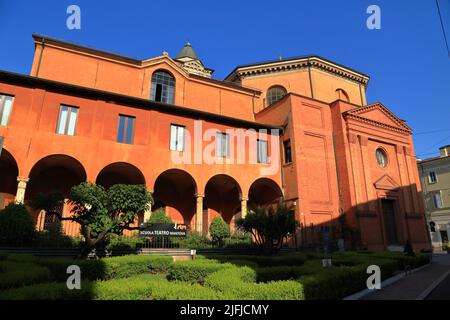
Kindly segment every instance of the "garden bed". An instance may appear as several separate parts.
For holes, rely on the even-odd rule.
[[[131,299],[166,300],[181,299],[186,300],[205,299],[274,300],[339,299],[366,288],[367,266],[375,264],[381,268],[382,279],[388,278],[397,272],[409,268],[414,268],[429,263],[430,254],[419,254],[415,257],[407,257],[400,253],[368,253],[345,252],[330,254],[313,254],[291,253],[272,256],[238,255],[211,255],[197,256],[196,260],[175,262],[169,256],[152,256],[132,255],[91,260],[78,260],[63,258],[47,258],[21,254],[0,254],[0,299]],[[68,265],[78,265],[81,270],[82,282],[80,290],[69,290],[65,284],[68,276],[66,272]],[[323,267],[321,262],[322,258],[332,258],[332,267]]]

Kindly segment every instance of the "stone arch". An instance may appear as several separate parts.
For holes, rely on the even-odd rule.
[[[62,154],[53,154],[45,157],[36,162],[31,169],[29,175],[29,182],[27,188],[25,199],[31,199],[36,194],[40,192],[45,192],[58,191],[63,193],[67,198],[72,187],[86,180],[87,175],[84,166],[78,160],[70,156]]]
[[[129,163],[125,162],[116,162],[110,164],[106,166],[101,170],[97,176],[96,181],[96,185],[101,185],[107,189],[116,184],[146,184],[145,178],[140,169],[133,165]]]
[[[156,210],[161,208],[165,209],[167,215],[171,217],[174,222],[181,223],[191,224],[196,211],[196,206],[197,184],[194,178],[187,172],[180,169],[172,168],[161,173],[155,180],[153,191],[153,195],[155,203],[152,210]]]
[[[216,216],[221,216],[228,224],[232,224],[234,216],[240,213],[240,207],[242,196],[242,190],[237,180],[230,176],[225,174],[218,174],[211,177],[205,185],[204,202],[204,208],[208,210],[208,219],[203,223],[209,226],[210,221]]]
[[[273,180],[268,178],[259,178],[252,183],[249,189],[248,194],[248,206],[250,210],[258,206],[264,206],[277,203],[283,198],[283,194],[281,189],[277,183]]]
[[[17,189],[17,179],[19,174],[19,170],[17,162],[13,155],[5,149],[3,148],[0,155],[0,209],[4,208],[10,202],[14,201]]]
[[[31,169],[29,175],[29,181],[26,189],[25,198],[25,203],[29,203],[38,192],[47,193],[55,191],[61,192],[67,200],[72,187],[86,181],[87,176],[84,166],[76,159],[70,156],[62,154],[53,154],[45,157],[36,162]],[[56,217],[46,215],[45,212],[38,212],[31,210],[36,222],[38,231],[47,229],[50,224],[57,222]],[[76,235],[79,231],[79,224],[65,220],[62,224],[65,234]],[[62,216],[68,216],[70,213],[70,206],[67,201],[61,209]]]

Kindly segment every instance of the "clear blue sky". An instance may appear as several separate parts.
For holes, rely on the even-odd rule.
[[[30,70],[34,48],[31,36],[34,32],[138,58],[149,58],[167,51],[174,57],[186,41],[190,41],[205,65],[216,70],[214,76],[222,80],[236,65],[298,55],[317,54],[367,74],[371,77],[367,92],[368,102],[380,101],[409,124],[413,128],[416,154],[429,157],[437,154],[438,147],[450,143],[450,58],[446,48],[435,0],[412,1],[408,0],[329,0],[255,1],[251,0],[203,1],[160,1],[138,0],[124,1],[80,0],[36,1],[0,0],[0,69],[28,74]],[[81,30],[67,30],[66,25],[66,9],[72,3],[81,7]],[[366,29],[367,7],[372,4],[380,5],[381,11],[381,30]],[[439,0],[448,40],[450,42],[450,0]],[[440,131],[429,135],[421,133],[435,130]]]

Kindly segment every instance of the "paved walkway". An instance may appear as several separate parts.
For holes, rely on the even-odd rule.
[[[386,287],[376,291],[363,298],[363,300],[408,300],[425,299],[424,295],[429,294],[431,288],[435,285],[438,280],[442,280],[445,274],[447,274],[450,270],[450,254],[443,253],[441,254],[434,254],[431,265],[411,274],[392,284]],[[445,280],[439,288],[446,291],[446,282]]]

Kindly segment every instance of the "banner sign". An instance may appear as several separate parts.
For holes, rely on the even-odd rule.
[[[162,236],[173,237],[186,237],[187,231],[188,228],[186,224],[174,224],[152,223],[142,223],[139,232],[140,237]]]
[[[4,137],[2,136],[0,136],[0,157],[2,152],[2,151],[4,143]]]

